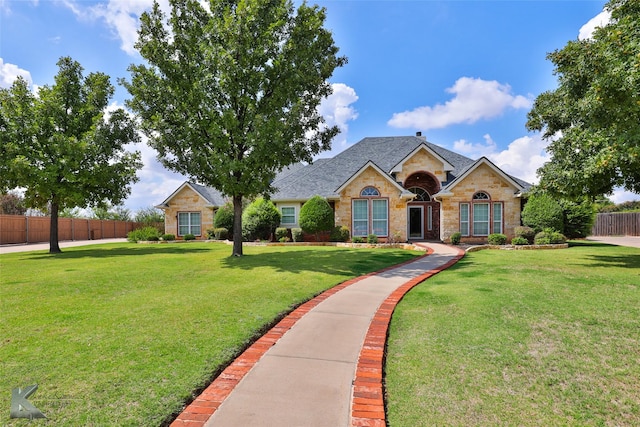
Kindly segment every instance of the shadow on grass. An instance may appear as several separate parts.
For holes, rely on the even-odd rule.
[[[288,272],[299,273],[312,271],[342,276],[350,276],[359,275],[382,269],[389,266],[398,264],[414,258],[411,254],[397,251],[381,250],[374,252],[364,252],[358,249],[351,250],[345,249],[338,254],[333,250],[306,249],[293,251],[282,250],[257,254],[246,254],[241,257],[229,257],[222,259],[221,267],[250,271],[258,268],[269,267],[281,272]],[[336,255],[340,257],[340,266],[335,264]]]
[[[53,254],[48,252],[26,252],[22,253],[21,259],[29,260],[40,259],[68,259],[91,258],[100,258],[130,256],[140,256],[162,254],[190,254],[209,251],[211,249],[200,246],[193,246],[189,244],[167,244],[147,245],[131,243],[127,243],[114,247],[111,245],[70,248],[63,248],[62,252]]]
[[[640,275],[640,258],[637,254],[621,255],[615,255],[594,254],[586,257],[592,262],[588,266],[595,267],[612,267],[636,269],[638,274]]]

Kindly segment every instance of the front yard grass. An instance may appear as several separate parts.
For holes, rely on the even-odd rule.
[[[124,243],[64,249],[63,254],[53,255],[43,252],[32,252],[0,255],[0,409],[0,425],[24,425],[24,420],[9,420],[11,389],[36,384],[40,387],[29,400],[49,418],[45,423],[58,426],[156,426],[167,422],[197,390],[205,386],[219,367],[228,362],[266,325],[294,306],[333,286],[350,278],[410,259],[419,253],[399,250],[359,250],[328,247],[246,247],[243,258],[228,257],[232,249],[225,245],[207,243],[144,245]]]
[[[391,322],[386,368],[388,419],[392,427],[411,426],[640,426],[640,249],[575,242],[570,249],[546,251],[485,251],[470,253],[456,265],[413,289],[398,306]]]

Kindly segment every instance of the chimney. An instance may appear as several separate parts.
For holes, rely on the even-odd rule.
[[[421,131],[417,131],[415,136],[426,141],[426,136],[422,136],[422,132]]]

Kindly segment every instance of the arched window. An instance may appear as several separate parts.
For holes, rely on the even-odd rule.
[[[490,200],[490,196],[485,192],[478,192],[473,196],[473,200]]]
[[[431,201],[431,198],[428,192],[422,188],[418,187],[412,187],[407,190],[409,191],[417,195],[416,196],[413,200],[414,201],[422,201],[427,202]]]
[[[370,186],[366,187],[361,191],[360,196],[365,197],[370,197],[374,196],[375,197],[379,197],[380,195],[379,191],[375,188]]]

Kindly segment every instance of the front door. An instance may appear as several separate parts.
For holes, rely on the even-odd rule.
[[[411,204],[408,208],[408,238],[411,240],[420,240],[424,239],[424,207],[420,205],[421,206],[411,206]]]

